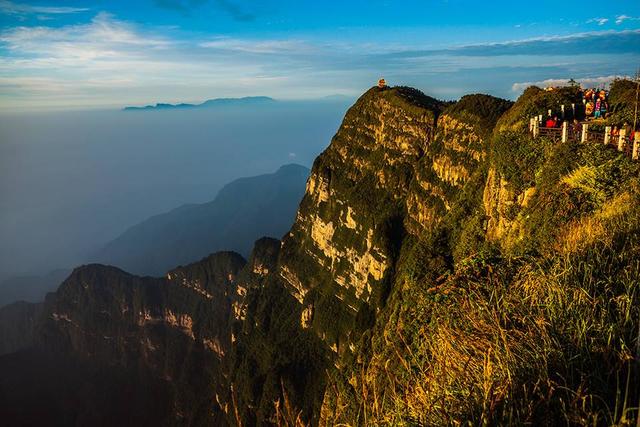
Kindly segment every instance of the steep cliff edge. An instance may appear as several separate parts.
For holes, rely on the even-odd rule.
[[[327,150],[315,161],[294,226],[284,239],[278,274],[292,294],[304,308],[303,327],[312,327],[335,352],[342,352],[351,340],[350,335],[354,328],[365,329],[372,312],[383,302],[387,292],[399,246],[405,232],[406,200],[411,188],[411,182],[432,138],[442,104],[415,90],[406,88],[385,89],[373,88],[362,96],[349,111]]]
[[[256,280],[248,289],[242,328],[238,335],[234,363],[235,402],[242,419],[250,420],[248,424],[300,419],[317,422],[328,369],[339,363],[339,355],[352,350],[352,343],[371,326],[376,312],[384,303],[393,275],[393,267],[405,232],[406,196],[411,190],[411,182],[432,138],[443,103],[410,88],[373,88],[364,94],[348,112],[332,143],[315,162],[293,227],[283,240],[276,268]]]
[[[363,95],[349,111],[330,146],[315,162],[292,230],[284,237],[276,271],[248,294],[249,306],[244,331],[238,337],[240,363],[235,380],[244,386],[236,400],[252,422],[264,422],[274,401],[281,405],[270,421],[293,424],[298,416],[313,423],[329,421],[319,416],[328,373],[345,371],[359,351],[358,346],[366,342],[397,284],[403,254],[438,228],[472,177],[482,177],[482,165],[487,155],[487,140],[498,117],[511,106],[510,102],[482,95],[467,97],[457,107],[444,104],[409,88],[372,89]],[[272,356],[264,354],[274,343],[288,351]],[[451,264],[451,256],[443,253],[443,265]],[[257,414],[245,408],[260,408]],[[277,309],[269,308],[276,301]]]

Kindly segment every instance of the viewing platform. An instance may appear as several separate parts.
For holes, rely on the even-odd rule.
[[[547,138],[555,142],[565,142],[572,141],[582,143],[598,143],[612,147],[627,155],[633,160],[638,160],[640,157],[640,132],[631,130],[624,128],[618,130],[611,126],[604,126],[604,130],[598,125],[588,121],[569,123],[569,121],[563,121],[559,126],[549,127],[543,126],[542,114],[534,117],[530,118],[529,127],[529,132],[536,138],[542,137]],[[627,132],[634,135],[627,135]]]

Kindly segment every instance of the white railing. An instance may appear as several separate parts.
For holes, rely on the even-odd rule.
[[[577,141],[581,143],[602,143],[607,146],[613,146],[619,151],[629,155],[634,160],[640,159],[640,132],[634,132],[633,142],[626,134],[626,129],[621,129],[618,134],[613,134],[611,126],[606,126],[604,133],[589,129],[589,123],[580,123],[579,128],[575,128],[566,121],[562,122],[561,127],[541,127],[542,115],[530,118],[529,129],[534,138],[543,137],[550,139],[556,142],[566,142],[570,140]]]

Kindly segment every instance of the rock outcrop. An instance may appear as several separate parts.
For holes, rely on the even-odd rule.
[[[408,195],[421,160],[433,140],[437,119],[443,104],[412,89],[404,88],[373,88],[363,95],[348,112],[330,146],[314,163],[305,194],[292,230],[284,238],[278,273],[282,281],[304,310],[303,321],[306,327],[312,327],[331,349],[339,353],[347,350],[359,314],[375,310],[382,301],[391,278],[399,244],[405,231],[403,221],[406,216]],[[332,311],[331,317],[323,315]]]

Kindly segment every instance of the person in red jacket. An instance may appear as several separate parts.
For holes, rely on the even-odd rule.
[[[546,122],[546,127],[549,128],[555,128],[557,125],[557,117],[553,117],[553,118],[550,117]]]

